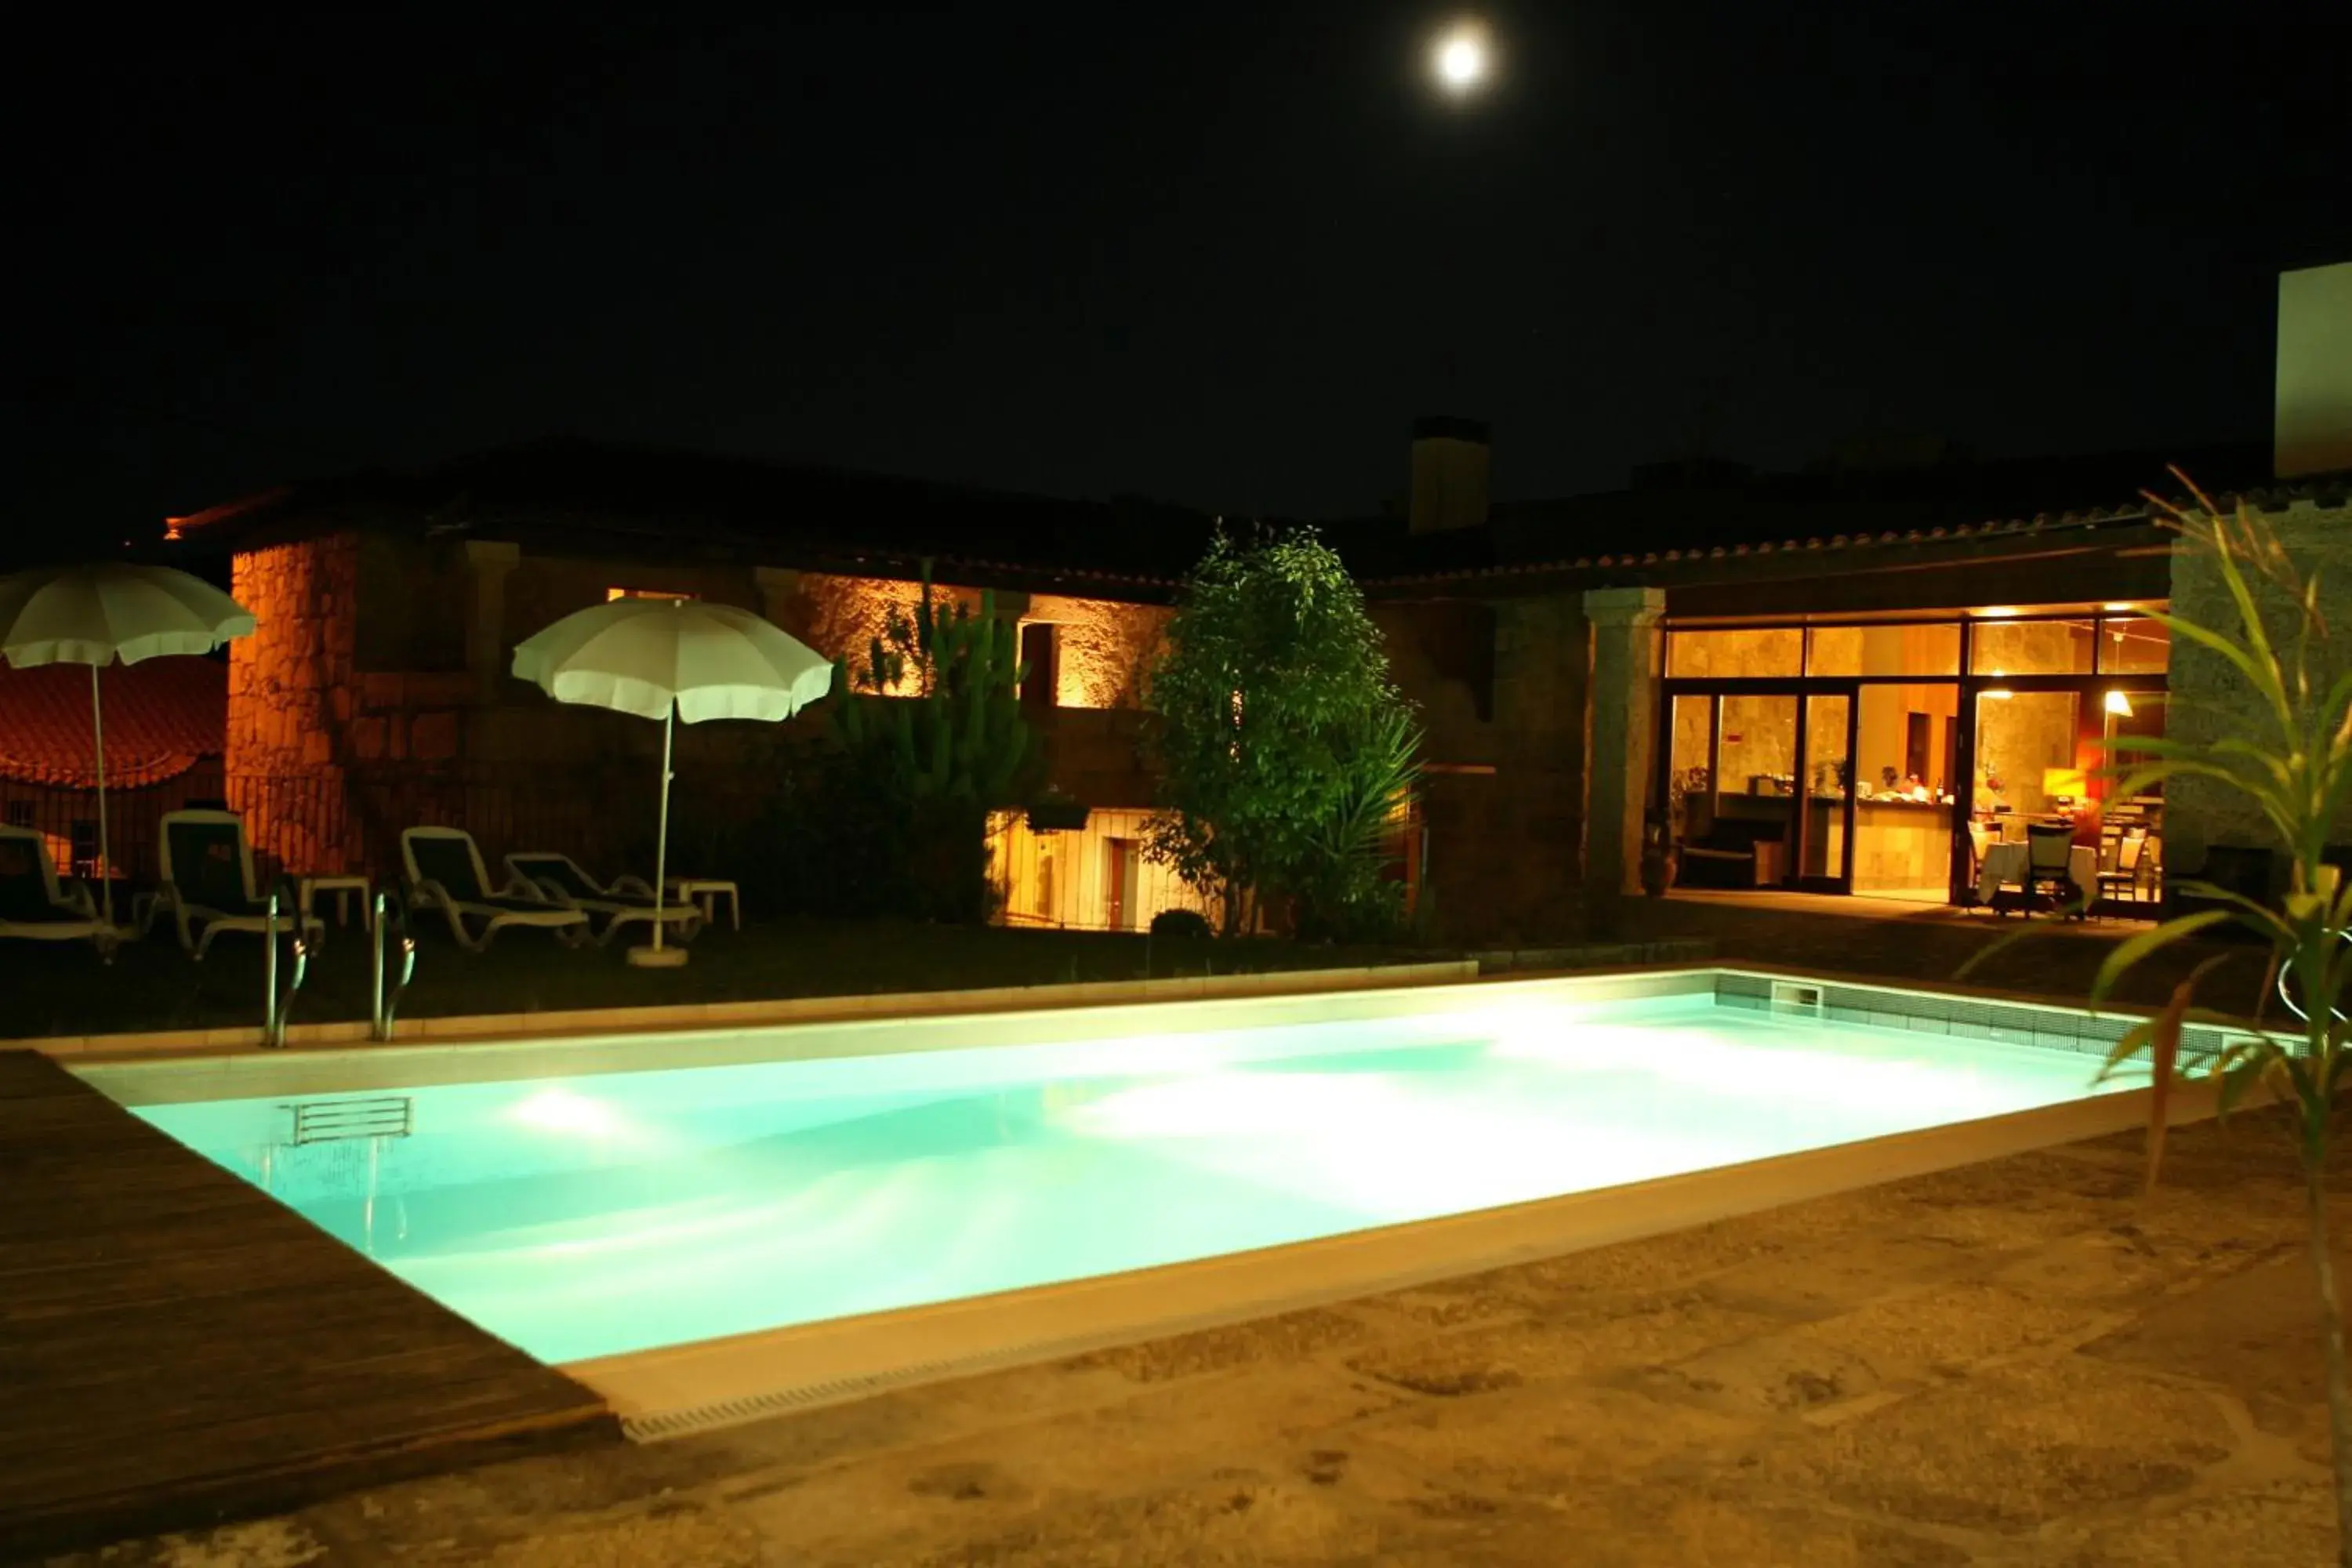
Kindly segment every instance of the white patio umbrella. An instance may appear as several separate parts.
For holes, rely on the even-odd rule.
[[[103,726],[99,670],[118,658],[127,666],[157,656],[209,653],[226,640],[253,633],[256,618],[218,588],[174,567],[100,562],[90,565],[30,570],[0,578],[0,652],[14,668],[68,662],[90,666],[97,785],[100,884],[107,921],[112,923],[110,866],[106,816]]]
[[[525,640],[513,650],[512,672],[562,701],[603,707],[665,722],[652,947],[631,951],[632,961],[657,964],[683,962],[683,951],[663,949],[660,909],[666,888],[667,834],[675,723],[733,718],[779,722],[827,692],[832,677],[832,662],[748,610],[697,600],[624,597],[578,611]]]

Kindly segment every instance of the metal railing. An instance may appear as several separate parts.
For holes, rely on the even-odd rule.
[[[274,1049],[283,1046],[294,998],[307,975],[309,947],[298,891],[290,880],[281,877],[273,880],[267,900],[265,917],[265,1005],[262,1045]],[[293,907],[290,974],[282,994],[279,991],[278,942],[281,900]]]
[[[224,799],[243,820],[258,865],[299,875],[353,873],[391,884],[400,876],[399,832],[422,826],[458,827],[469,831],[493,869],[509,852],[553,851],[569,854],[602,876],[652,873],[657,815],[657,765],[621,768],[602,762],[592,765],[505,767],[460,780],[418,773],[334,778],[234,774],[224,783]],[[721,787],[706,781],[674,805],[670,856],[682,868],[698,869],[714,856],[702,841],[719,825],[747,819],[758,807],[762,781],[738,778]]]
[[[222,796],[224,773],[218,760],[205,759],[173,779],[145,786],[109,790],[107,800],[109,869],[102,871],[99,851],[95,792],[0,778],[0,823],[39,832],[60,875],[90,884],[95,897],[101,875],[110,872],[115,882],[118,905],[125,905],[130,890],[153,884],[158,873],[159,823],[163,815]]]
[[[407,927],[407,915],[404,901],[383,891],[374,895],[373,931],[372,1038],[382,1043],[391,1041],[399,1001],[414,976],[417,946]],[[386,946],[396,928],[398,939],[398,975],[387,995],[385,983],[387,971]]]

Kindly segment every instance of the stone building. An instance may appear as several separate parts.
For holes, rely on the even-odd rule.
[[[2162,868],[2193,868],[2210,844],[2249,841],[2254,828],[2210,798],[2102,810],[2092,772],[2105,741],[2159,724],[2173,655],[2146,610],[2173,603],[2210,616],[2213,593],[2139,503],[2094,505],[2163,471],[2154,458],[1748,479],[1657,476],[1624,493],[1492,512],[1485,524],[1414,531],[1410,521],[1330,525],[1360,574],[1428,738],[1415,875],[1433,929],[1454,942],[1542,942],[1580,931],[1638,881],[1644,823],[1744,849],[1738,885],[1937,901],[1970,897],[1989,844],[2034,820],[2066,820],[2111,859],[2124,816],[2151,831],[2142,913],[2155,913]],[[1090,808],[1084,830],[1047,833],[1008,820],[994,844],[1009,921],[1130,930],[1189,898],[1139,851],[1152,790],[1139,756],[1138,684],[1208,520],[1161,515],[1150,550],[1114,558],[1109,518],[1082,540],[991,535],[947,518],[845,515],[832,531],[714,521],[688,501],[701,458],[576,447],[484,460],[425,478],[277,495],[188,522],[184,540],[232,553],[235,590],[259,623],[229,654],[225,790],[266,850],[291,868],[388,870],[401,826],[463,822],[490,852],[550,844],[610,865],[641,858],[659,732],[622,716],[552,703],[506,673],[512,645],[565,614],[619,592],[695,594],[759,611],[828,654],[853,654],[915,595],[925,559],[948,594],[1017,624],[1055,788]],[[747,811],[814,720],[781,726],[704,725],[679,731],[680,858],[692,862],[696,825]],[[2345,485],[2325,477],[2249,492],[2301,550],[2351,583]],[[593,471],[616,462],[670,469],[659,511],[628,512]],[[1997,494],[2061,498],[2055,512],[1986,522]],[[2244,451],[2199,455],[2218,483],[2255,465]],[[1568,553],[1577,542],[1623,539],[1661,547]],[[549,500],[550,469],[583,499]]]
[[[178,521],[183,552],[229,557],[233,593],[257,616],[257,633],[230,646],[226,720],[226,793],[266,855],[296,870],[393,872],[403,826],[466,825],[491,858],[524,847],[560,848],[607,868],[647,860],[660,730],[618,714],[553,702],[508,672],[513,646],[572,611],[624,594],[691,595],[759,612],[827,655],[859,657],[893,612],[912,607],[928,562],[939,594],[1014,622],[1030,671],[1023,694],[1060,793],[1090,808],[1085,828],[1042,835],[1018,818],[1002,823],[995,847],[1012,919],[1084,926],[1135,927],[1187,896],[1138,853],[1150,788],[1137,752],[1138,682],[1157,646],[1181,566],[1205,543],[1211,521],[1161,508],[1052,500],[591,443],[563,442],[506,449],[410,475],[371,475],[262,495]],[[695,864],[698,832],[755,811],[776,773],[824,721],[806,716],[782,726],[710,722],[677,731],[675,858]]]
[[[2154,915],[2166,880],[2264,836],[2213,791],[2109,801],[2095,769],[2115,744],[2165,729],[2168,690],[2228,697],[2227,669],[2200,648],[2173,649],[2152,608],[2227,624],[2210,572],[2174,545],[2141,493],[2177,461],[2209,489],[2247,497],[2336,587],[2333,668],[2352,656],[2350,355],[2321,352],[2352,314],[2348,265],[2282,282],[2278,442],[2253,447],[1980,464],[1937,442],[1872,443],[1801,474],[1757,475],[1716,459],[1649,466],[1622,492],[1495,505],[1487,430],[1457,417],[1421,424],[1400,516],[1325,525],[1359,577],[1428,735],[1412,876],[1431,928],[1452,942],[1538,942],[1605,925],[1612,901],[1638,889],[1646,833],[1676,847],[1685,881],[1943,903],[1997,891],[2038,824],[2072,840],[2069,873],[2096,879],[2109,913]],[[689,455],[562,442],[252,499],[183,521],[183,544],[233,553],[236,591],[262,626],[231,655],[226,784],[264,847],[298,868],[383,868],[394,834],[410,822],[464,822],[492,850],[546,844],[618,864],[649,816],[656,730],[619,716],[551,704],[506,674],[512,645],[572,610],[618,593],[694,594],[756,609],[829,655],[858,651],[932,562],[941,587],[1016,623],[1056,787],[1091,809],[1083,832],[1007,824],[994,845],[1009,921],[1132,929],[1185,895],[1138,853],[1151,788],[1138,758],[1138,682],[1213,520],[1175,509],[1046,500]],[[682,730],[677,771],[688,825],[723,818],[756,799],[805,723]]]
[[[1609,901],[1639,891],[1644,826],[1654,822],[1678,846],[1720,847],[1715,877],[1691,876],[1705,856],[1685,858],[1685,881],[1941,903],[1978,898],[1988,849],[2036,824],[2064,825],[2102,872],[2138,859],[2138,879],[2108,882],[2106,913],[2156,915],[2166,871],[2195,872],[2211,846],[2263,843],[2262,827],[2210,791],[2111,803],[2095,771],[2112,743],[2166,731],[2168,689],[2213,690],[2226,672],[2217,658],[2179,657],[2149,611],[2168,608],[2228,627],[2209,563],[2179,552],[2146,502],[2088,504],[2012,521],[1958,521],[1931,468],[1906,497],[1876,481],[1843,499],[1827,478],[1793,516],[1767,506],[1778,484],[1591,499],[1592,510],[1656,514],[1595,521],[1589,537],[1659,541],[1662,547],[1553,556],[1544,536],[1515,538],[1499,512],[1470,551],[1449,540],[1428,552],[1446,563],[1415,571],[1412,536],[1358,550],[1398,666],[1431,731],[1427,885],[1448,930],[1467,941],[1530,942],[1603,924]],[[2340,475],[2243,489],[2248,500],[2306,562],[2326,562],[2326,580],[2352,585],[2352,484]],[[2013,473],[2024,494],[2128,497],[2135,472],[2165,483],[2160,460],[2085,465],[2080,477]],[[2340,634],[2315,670],[2340,672],[2352,637]],[[2232,456],[2203,454],[2225,494]]]
[[[1463,940],[1528,941],[1605,924],[1610,903],[1638,889],[1646,831],[1677,847],[1685,881],[1938,902],[1986,897],[2039,824],[2071,837],[2070,874],[2095,878],[2106,912],[2153,916],[2168,878],[2231,868],[2252,891],[2276,890],[2283,871],[2265,826],[2223,791],[2195,780],[2143,800],[2106,800],[2098,763],[2137,734],[2210,735],[2248,697],[2222,658],[2194,644],[2177,648],[2147,611],[2166,608],[2227,631],[2236,624],[2209,558],[2176,548],[2142,489],[2180,494],[2166,468],[2176,462],[2228,506],[2242,495],[2305,569],[2319,568],[2334,633],[2311,659],[2321,689],[2352,665],[2352,263],[2284,275],[2277,323],[2277,406],[2272,447],[1979,464],[1935,442],[1874,443],[1797,475],[1756,476],[1721,460],[1654,465],[1623,491],[1550,502],[1488,504],[1486,431],[1464,419],[1428,420],[1416,433],[1406,515],[1340,530],[1430,729],[1427,891]]]

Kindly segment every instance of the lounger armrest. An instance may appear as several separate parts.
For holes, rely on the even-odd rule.
[[[579,907],[576,901],[562,884],[552,879],[530,879],[522,883],[530,889],[530,893],[558,907],[570,908]]]
[[[149,922],[158,918],[169,918],[176,922],[189,907],[186,899],[174,881],[164,881],[160,884],[154,893],[149,910]]]
[[[88,884],[78,879],[61,879],[59,884],[60,904],[84,919],[94,920],[98,918],[97,905]]]
[[[502,886],[488,889],[489,897],[496,899],[515,899],[543,902],[549,901],[547,891],[542,886],[510,870],[507,882]],[[556,908],[568,904],[568,900],[560,900],[556,901]]]
[[[445,886],[434,879],[425,878],[411,883],[408,889],[408,899],[412,907],[436,907],[454,910],[457,901],[452,899]]]
[[[633,874],[625,874],[614,879],[607,889],[612,893],[643,898],[650,901],[655,896],[655,889],[648,881]]]

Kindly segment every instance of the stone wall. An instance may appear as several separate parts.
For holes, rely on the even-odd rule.
[[[823,654],[860,656],[892,611],[914,608],[919,584],[703,563],[681,565],[518,553],[509,548],[348,533],[241,553],[235,563],[236,594],[257,615],[257,635],[232,644],[226,764],[231,802],[246,814],[257,847],[296,871],[363,870],[385,879],[398,873],[397,834],[407,826],[463,826],[474,831],[493,868],[509,849],[563,848],[602,870],[649,869],[662,728],[625,715],[554,702],[507,672],[513,645],[572,612],[606,600],[613,588],[684,594],[769,615]],[[1136,750],[1135,715],[1111,705],[1135,699],[1138,669],[1157,645],[1168,611],[1093,599],[1002,596],[1002,610],[1065,626],[1061,686],[1077,703],[1043,715],[1044,740],[1074,795],[1102,806],[1140,807],[1151,795]],[[700,822],[751,814],[794,750],[820,738],[826,723],[821,710],[781,725],[717,722],[677,730],[677,795]],[[935,595],[979,608],[979,591],[941,584]]]
[[[1506,870],[1494,885],[1506,890],[1497,934],[1518,942],[1577,934],[1582,908],[1581,865],[1592,631],[1577,599],[1563,597],[1517,601],[1498,607],[1494,720],[1500,734],[1497,809],[1486,818],[1487,856],[1503,856]],[[1463,892],[1475,899],[1475,885]]]
[[[503,639],[508,648],[580,609],[606,602],[614,590],[682,595],[760,614],[766,612],[750,568],[720,564],[666,565],[633,562],[550,556],[524,551],[505,581],[502,616]]]
[[[471,575],[461,540],[419,542],[387,534],[372,532],[357,535],[357,622],[354,634],[355,667],[362,671],[458,671],[467,668],[466,625],[472,600]]]
[[[1143,715],[1138,709],[1061,707],[1031,715],[1034,729],[1050,762],[1049,776],[1055,787],[1080,803],[1095,808],[1145,807],[1156,804],[1153,779],[1143,760]]]
[[[1057,664],[1055,701],[1058,707],[1071,709],[1138,709],[1150,667],[1160,653],[1172,611],[1163,607],[1059,595],[1032,595],[1022,624],[1045,623],[1055,625]]]
[[[354,654],[360,556],[357,535],[346,533],[242,552],[234,559],[232,593],[256,617],[256,632],[230,643],[226,758],[227,795],[232,808],[243,811],[252,844],[292,872],[338,872],[363,864],[366,854],[344,804],[344,757],[338,740],[355,712]]]
[[[921,603],[922,586],[915,582],[804,573],[799,578],[783,625],[813,648],[833,658],[848,658],[854,670],[863,671],[873,640],[882,635],[894,613],[911,619]],[[951,605],[962,603],[977,615],[983,598],[979,591],[935,584],[933,590],[936,613],[952,613]]]
[[[2319,572],[2331,637],[2315,645],[2310,670],[2315,688],[2323,691],[2352,667],[2352,507],[2324,508],[2305,500],[2264,515],[2303,572]],[[2206,779],[2184,778],[2168,784],[2165,818],[2168,872],[2194,870],[2211,845],[2278,847],[2277,835],[2249,803],[2225,786]],[[2168,678],[2169,689],[2188,700],[2168,708],[2167,727],[2171,734],[2200,742],[2218,738],[2242,715],[2259,713],[2259,700],[2223,658],[2186,639],[2175,639]],[[2171,603],[2174,615],[2235,637],[2241,624],[2215,562],[2204,552],[2182,548],[2172,556]],[[2289,599],[2268,583],[2257,583],[2257,598],[2273,638],[2291,638],[2295,622]],[[2352,812],[2337,822],[2334,841],[2352,843]],[[2248,720],[2242,732],[2265,738],[2269,731]]]
[[[1491,606],[1387,602],[1371,606],[1389,647],[1392,674],[1418,709],[1425,734],[1423,816],[1429,840],[1426,883],[1435,934],[1450,943],[1526,942],[1575,934],[1580,921],[1580,855],[1589,630],[1574,598],[1510,600]],[[1474,644],[1481,630],[1492,642],[1486,649]]]

